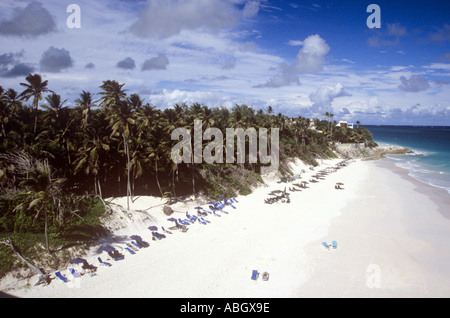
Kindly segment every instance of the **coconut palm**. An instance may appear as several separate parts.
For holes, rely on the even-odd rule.
[[[21,83],[19,84],[27,88],[23,91],[20,95],[23,99],[27,101],[31,98],[34,98],[32,103],[35,117],[33,133],[36,135],[37,124],[38,112],[38,107],[39,101],[43,99],[43,93],[53,93],[53,91],[47,88],[48,80],[42,81],[42,77],[38,74],[29,74],[26,78],[27,83]]]
[[[126,99],[126,94],[123,88],[124,84],[120,84],[114,80],[103,81],[103,84],[99,87],[103,90],[98,94],[102,96],[99,100],[103,110],[107,110],[112,107],[116,107],[122,100]]]
[[[88,125],[91,118],[91,108],[96,106],[93,101],[93,95],[89,92],[87,92],[83,90],[79,98],[75,100],[77,107],[80,111],[82,116],[82,123],[81,127],[84,131],[86,129]]]
[[[34,218],[34,223],[43,212],[44,215],[44,229],[47,253],[50,253],[49,245],[48,226],[48,205],[51,205],[59,196],[61,184],[66,180],[63,178],[56,179],[52,178],[52,172],[47,160],[41,161],[36,161],[27,172],[27,178],[19,184],[29,190],[18,195],[27,197],[31,200],[27,205],[27,209],[32,209],[36,211]],[[24,202],[15,207],[16,209],[24,207]]]
[[[111,137],[117,136],[121,136],[123,140],[123,148],[127,163],[127,208],[129,211],[129,200],[131,193],[130,171],[131,167],[130,160],[130,134],[131,128],[135,123],[133,116],[134,109],[131,105],[127,100],[120,100],[119,102],[111,106],[111,111],[107,119],[109,120],[111,131]]]
[[[110,147],[107,141],[107,137],[100,138],[96,133],[92,138],[86,138],[84,141],[77,154],[77,158],[74,162],[74,174],[78,174],[82,170],[87,176],[92,175],[94,179],[94,193],[102,199],[102,194],[101,185],[99,177],[101,166],[101,153],[109,151]]]

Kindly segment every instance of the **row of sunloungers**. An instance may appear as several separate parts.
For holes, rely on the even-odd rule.
[[[70,276],[74,279],[78,278],[86,274],[91,277],[96,276],[97,266],[91,264],[86,260],[78,258],[71,261],[74,266],[68,267],[67,271],[69,276]],[[126,244],[126,246],[122,249],[132,255],[136,254],[136,251],[144,247],[148,246],[148,243],[141,241],[132,240]],[[106,252],[109,258],[115,261],[119,261],[124,259],[126,257],[116,249],[111,249]],[[54,272],[56,278],[65,283],[71,281],[67,277],[58,270]],[[99,256],[97,259],[98,265],[108,267],[113,265],[109,262],[104,260]],[[82,267],[78,266],[78,269],[76,269],[76,264],[82,263]]]
[[[343,160],[334,166],[320,171],[318,172],[309,179],[309,182],[305,181],[301,181],[300,183],[293,183],[292,186],[288,188],[289,191],[294,192],[300,192],[304,189],[308,188],[306,185],[309,183],[317,183],[321,180],[324,180],[326,175],[332,172],[336,171],[342,167],[347,166],[350,160]],[[272,197],[267,198],[263,201],[267,204],[272,204],[279,201],[283,202],[290,203],[289,193],[286,193],[286,187],[284,191],[278,190],[273,191],[269,193]],[[291,180],[295,180],[295,178],[290,178],[284,177],[277,183],[286,182]],[[335,184],[335,189],[344,189],[341,187],[344,183],[339,182]],[[312,168],[309,169],[313,170]]]
[[[211,222],[205,218],[209,214],[219,217],[221,216],[218,212],[226,214],[229,213],[223,210],[225,207],[230,206],[235,209],[236,208],[233,204],[237,202],[236,198],[228,199],[220,197],[224,202],[209,202],[209,210],[201,207],[197,207],[197,216],[191,215],[187,212],[185,219],[173,219],[175,222],[175,226],[169,227],[167,231],[162,225],[161,229],[165,234],[157,232],[157,228],[153,226],[148,227],[152,232],[152,240],[159,240],[166,238],[166,234],[171,234],[173,230],[180,230],[183,232],[187,232],[188,226],[196,222],[205,225]],[[97,267],[88,263],[85,259],[77,259],[83,262],[82,270],[77,271],[74,267],[68,267],[68,274],[74,279],[86,274],[92,277],[96,275],[96,271]],[[132,240],[127,243],[123,250],[128,252],[130,255],[134,255],[138,251],[143,248],[149,246],[149,244],[141,240]],[[110,248],[107,252],[108,258],[117,261],[123,260],[125,256],[115,248]],[[56,278],[65,283],[69,282],[69,279],[58,270],[54,272]],[[98,257],[97,260],[99,265],[108,267],[112,266],[112,264]]]

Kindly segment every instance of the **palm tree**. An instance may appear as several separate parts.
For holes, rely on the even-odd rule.
[[[124,84],[120,84],[114,80],[103,81],[103,84],[99,87],[103,90],[99,94],[103,96],[99,100],[104,111],[105,110],[117,106],[120,102],[122,100],[126,99],[126,94],[123,88]]]
[[[134,125],[135,121],[133,118],[133,114],[134,110],[130,103],[126,100],[120,100],[117,104],[111,105],[111,112],[107,118],[110,123],[110,127],[112,131],[111,136],[121,135],[123,141],[124,153],[126,157],[127,163],[127,208],[129,211],[129,200],[131,193],[130,171],[131,167],[130,161],[130,150],[129,146],[130,136],[130,126]]]
[[[86,138],[84,141],[77,154],[77,158],[74,163],[75,167],[74,174],[76,174],[83,170],[86,175],[92,175],[94,178],[94,191],[95,195],[99,197],[103,200],[101,185],[99,177],[100,169],[100,159],[102,151],[109,151],[110,148],[107,142],[106,136],[102,139],[96,134],[91,138]]]
[[[82,124],[81,128],[84,130],[86,129],[88,125],[91,118],[91,108],[96,106],[93,101],[93,95],[89,92],[87,92],[83,90],[81,94],[80,93],[80,98],[76,99],[75,102],[78,108],[80,109],[82,117]]]
[[[35,115],[34,128],[34,135],[36,135],[37,124],[38,110],[38,105],[39,101],[43,99],[43,93],[47,93],[49,92],[53,93],[53,91],[47,88],[48,82],[46,79],[44,82],[39,74],[30,74],[26,77],[27,83],[19,83],[26,88],[19,96],[25,100],[29,100],[33,96],[33,103],[32,103]]]
[[[20,183],[21,187],[22,185],[30,191],[19,194],[29,198],[32,200],[28,204],[27,209],[37,209],[34,219],[34,223],[43,212],[44,214],[44,220],[45,228],[44,228],[47,252],[50,253],[49,245],[48,226],[48,205],[55,201],[59,196],[60,186],[65,180],[64,178],[54,179],[52,177],[52,172],[47,160],[41,161],[43,162],[37,161],[27,172],[27,178]],[[23,208],[24,202],[15,207],[16,209]]]
[[[0,120],[2,133],[3,137],[6,137],[5,125],[8,123],[9,119],[9,109],[7,106],[7,104],[5,98],[3,94],[4,91],[2,87],[0,85]]]

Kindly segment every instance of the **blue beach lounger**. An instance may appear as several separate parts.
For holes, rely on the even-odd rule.
[[[252,273],[251,279],[253,280],[257,280],[259,275],[259,272],[257,270],[253,270]]]
[[[232,201],[233,203],[232,199],[226,199],[225,197],[221,196],[218,197],[221,198],[223,200],[224,204],[225,205],[229,205],[235,209],[237,208],[234,205],[233,207]]]
[[[98,260],[101,265],[108,266],[108,267],[113,265],[110,264],[110,263],[102,261],[103,260],[99,257],[98,256]]]
[[[337,247],[337,241],[333,240],[332,243],[333,248],[336,249]]]
[[[61,271],[56,271],[55,274],[55,276],[59,278],[61,281],[65,283],[68,282],[68,279],[59,272]]]
[[[70,267],[72,268],[69,268],[69,273],[75,278],[81,277],[81,274],[77,272],[74,268]]]
[[[125,247],[125,251],[126,250],[131,254],[135,254],[135,252],[131,249],[129,247]]]
[[[164,232],[168,234],[172,234],[173,233],[167,230],[163,227],[161,227],[163,231]]]
[[[139,249],[143,248],[135,241],[131,241],[131,244],[138,248]]]
[[[326,242],[322,242],[322,244],[325,248],[329,249],[330,248],[330,244],[329,246]]]
[[[201,217],[198,219],[205,223],[211,223],[209,220],[205,219],[202,217]]]

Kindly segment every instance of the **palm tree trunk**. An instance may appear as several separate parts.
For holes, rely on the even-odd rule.
[[[48,275],[44,274],[39,268],[35,266],[23,257],[20,252],[16,249],[11,239],[5,239],[0,241],[0,244],[3,244],[11,248],[12,250],[19,258],[21,260],[31,269],[37,273],[40,277],[39,281],[35,284],[37,285],[44,282],[48,285],[49,281]]]
[[[34,130],[34,136],[36,136],[37,125],[38,111],[38,102],[36,98],[33,104],[35,104],[34,111],[35,115]]]
[[[44,207],[45,225],[45,236],[47,252],[50,254],[49,243],[48,226],[48,216],[47,211]],[[43,205],[44,206],[45,206],[45,201]]]
[[[163,197],[164,196],[160,185],[158,174],[158,161],[159,160],[155,159],[155,167],[156,179],[159,191],[160,191],[161,197]]]
[[[129,149],[125,134],[123,132],[122,137],[123,135],[124,145],[124,150],[127,157],[127,208],[128,212],[130,210],[130,206],[129,202],[130,198],[130,164]]]

